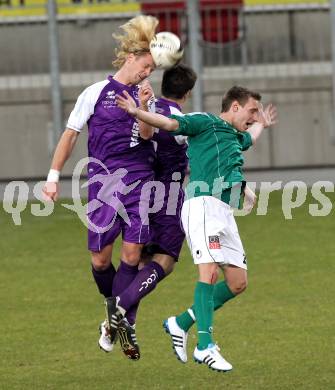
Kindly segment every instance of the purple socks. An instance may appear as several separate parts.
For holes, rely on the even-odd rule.
[[[128,264],[121,260],[118,269],[114,278],[113,287],[113,296],[117,296],[125,290],[131,283],[134,279],[138,273],[138,266],[133,266]]]
[[[154,289],[159,281],[160,281],[165,277],[165,273],[162,267],[154,261],[148,264],[138,272],[138,266],[132,266],[121,260],[118,270],[116,272],[112,263],[106,270],[100,271],[95,270],[92,265],[92,273],[99,290],[105,297],[118,296],[120,297],[119,305],[127,311],[126,318],[131,325],[135,323],[136,315],[140,300]]]
[[[137,305],[142,298],[153,290],[156,286],[158,282],[162,280],[165,276],[164,270],[159,264],[153,261],[138,272],[136,276],[126,289],[122,292],[117,295],[120,297],[119,305],[127,311],[135,305]],[[128,319],[129,322],[133,319]],[[113,291],[114,294],[114,288]]]
[[[110,265],[107,269],[100,271],[95,270],[92,264],[92,274],[96,283],[100,293],[106,297],[110,297],[113,295],[112,292],[113,280],[116,273],[115,267],[111,263]]]

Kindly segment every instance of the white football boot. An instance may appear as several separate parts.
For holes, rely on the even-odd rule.
[[[176,321],[176,317],[170,317],[162,323],[165,330],[171,337],[174,351],[178,359],[183,363],[187,363],[187,341],[188,333],[179,327]]]
[[[196,346],[193,356],[195,361],[200,364],[204,363],[208,365],[211,369],[219,371],[223,371],[223,372],[232,370],[232,365],[223,358],[219,352],[219,348],[216,344],[211,344],[204,350],[199,350]]]
[[[99,327],[100,337],[98,341],[99,348],[108,353],[112,351],[114,347],[115,343],[112,343],[110,337],[109,329],[108,328],[107,322],[106,320],[102,322]]]

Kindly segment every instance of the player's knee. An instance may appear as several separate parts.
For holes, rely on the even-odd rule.
[[[157,263],[161,265],[162,269],[164,270],[165,276],[169,275],[171,272],[172,274],[172,272],[174,268],[174,264],[169,264],[165,263],[161,264],[158,262]]]
[[[127,256],[122,256],[122,261],[131,266],[135,266],[139,264],[139,260],[140,260],[139,256],[134,255],[131,255]]]
[[[210,285],[211,284],[216,284],[218,280],[219,276],[219,268],[217,268],[213,271],[211,281]]]
[[[166,276],[170,274],[173,270],[175,265],[175,262],[173,258],[169,256],[165,255],[167,256],[156,257],[152,260],[154,261],[160,265],[164,271],[165,275]]]
[[[217,280],[218,272],[218,267],[217,263],[203,263],[205,264],[200,264],[198,265],[199,277],[199,281],[204,283],[211,284],[215,284]]]
[[[132,245],[127,244],[129,245],[123,245],[121,251],[121,257],[122,261],[132,266],[138,265],[141,257],[141,248],[143,248],[139,245],[131,244]]]
[[[245,291],[247,287],[248,283],[246,279],[242,281],[241,281],[238,286],[238,290],[239,292],[238,291],[239,294]]]
[[[248,283],[246,278],[242,278],[244,279],[241,279],[230,282],[229,287],[233,294],[238,295],[245,291]]]
[[[107,269],[110,265],[110,259],[103,256],[100,256],[96,254],[94,255],[92,255],[92,260],[91,260],[93,268],[97,271],[103,271]]]

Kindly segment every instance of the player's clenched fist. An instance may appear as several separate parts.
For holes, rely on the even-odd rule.
[[[43,199],[47,201],[57,201],[59,193],[59,183],[53,182],[46,182],[42,190],[43,195]]]

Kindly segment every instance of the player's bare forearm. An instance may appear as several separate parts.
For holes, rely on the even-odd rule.
[[[131,115],[135,117],[139,120],[144,122],[151,126],[169,131],[174,131],[178,129],[179,125],[178,120],[168,118],[160,114],[148,112],[144,111],[137,107],[135,101],[126,91],[122,91],[125,97],[118,95],[117,98],[117,103],[119,107],[123,109]]]
[[[264,125],[262,123],[256,122],[250,126],[247,131],[250,133],[253,145],[254,144],[255,144],[257,140],[260,136],[264,129]]]
[[[66,128],[61,137],[56,147],[51,166],[50,168],[58,171],[62,170],[66,161],[67,161],[71,154],[78,137],[79,133],[74,130]]]
[[[174,119],[167,118],[167,117],[160,114],[148,112],[142,110],[138,108],[137,108],[134,113],[133,115],[138,119],[146,123],[151,126],[165,130],[170,131],[174,131],[178,129],[179,125],[178,121]]]
[[[153,136],[154,132],[154,128],[151,126],[145,123],[146,122],[139,121],[139,132],[142,139],[147,140],[151,139]]]
[[[152,138],[154,133],[154,128],[150,125],[140,120],[138,121],[139,125],[139,129],[140,135],[142,139],[148,140]],[[140,108],[144,110],[144,111],[148,111],[148,110],[147,106],[141,105],[140,104]]]
[[[59,175],[65,163],[70,156],[79,134],[77,131],[70,129],[66,128],[60,139],[56,148],[47,180],[42,190],[43,196],[46,201],[55,201],[58,199],[59,189]]]
[[[148,103],[154,98],[154,93],[149,81],[147,79],[143,81],[142,81],[139,87],[139,108],[145,111],[149,111]],[[151,139],[154,133],[154,128],[146,123],[142,121],[138,120],[139,126],[139,130],[141,138],[146,140]]]

